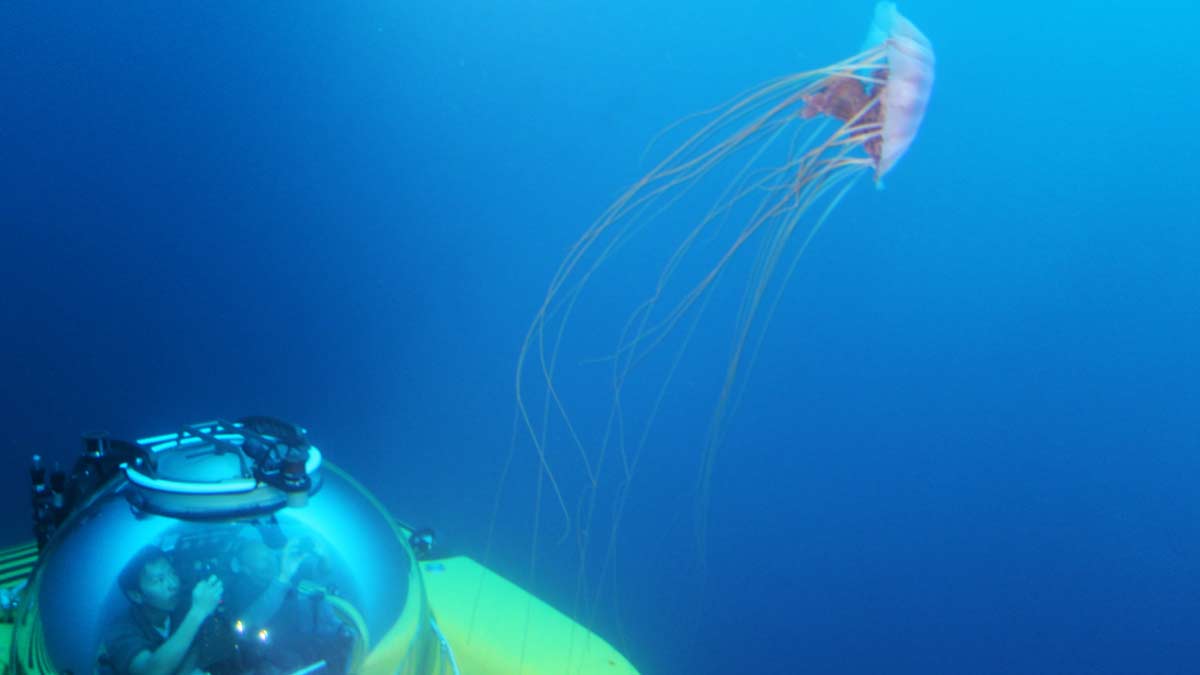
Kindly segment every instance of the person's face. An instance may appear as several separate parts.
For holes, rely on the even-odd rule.
[[[268,581],[279,572],[279,562],[274,551],[264,544],[254,542],[245,546],[241,552],[239,560],[247,574],[258,581]]]
[[[180,581],[173,567],[166,558],[159,558],[146,565],[142,572],[139,583],[139,589],[134,600],[148,607],[166,612],[172,612],[179,604],[179,597]]]

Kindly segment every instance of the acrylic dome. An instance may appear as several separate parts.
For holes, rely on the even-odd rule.
[[[329,640],[320,672],[363,672],[388,662],[387,671],[427,672],[415,663],[438,651],[436,637],[429,632],[429,612],[408,536],[370,494],[345,473],[322,461],[319,451],[304,442],[304,455],[286,481],[288,462],[254,461],[266,457],[265,445],[280,459],[297,444],[268,433],[256,433],[240,424],[209,423],[187,427],[179,433],[138,441],[146,459],[123,466],[125,471],[79,505],[48,542],[31,579],[16,624],[17,670],[24,672],[122,672],[122,665],[110,662],[112,626],[130,611],[131,597],[117,584],[124,568],[148,547],[161,548],[176,576],[178,603],[186,610],[195,584],[214,575],[224,581],[225,595],[213,618],[221,618],[220,644],[209,649],[226,655],[222,672],[259,672],[265,643],[278,652],[289,637],[267,626],[249,629],[230,591],[235,582],[253,572],[253,560],[278,561],[288,549],[303,550],[304,561],[289,592],[320,613],[330,627],[307,643]],[[295,660],[270,672],[297,672]]]

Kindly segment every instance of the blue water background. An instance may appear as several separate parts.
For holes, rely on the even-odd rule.
[[[550,551],[529,571],[531,508],[502,508],[490,551],[483,550],[512,427],[513,373],[518,345],[561,257],[593,218],[640,173],[649,139],[670,123],[772,77],[844,59],[860,46],[871,2],[531,2],[497,3],[5,3],[0,14],[0,451],[13,468],[2,477],[5,541],[27,536],[25,457],[34,452],[68,458],[86,429],[134,438],[210,417],[273,414],[305,424],[334,460],[359,474],[401,518],[438,527],[446,549],[480,556],[565,609],[579,606],[568,553]],[[879,193],[865,184],[851,193],[814,244],[777,314],[715,467],[707,545],[700,553],[689,519],[698,461],[694,448],[653,447],[620,539],[621,575],[591,619],[644,673],[1178,673],[1200,667],[1200,264],[1195,6],[1162,2],[971,3],[917,0],[900,5],[936,45],[939,77],[923,131]],[[527,450],[511,474],[505,499],[531,504],[535,481]],[[703,419],[663,416],[661,432],[691,435]],[[657,269],[627,269],[630,283],[650,284]]]

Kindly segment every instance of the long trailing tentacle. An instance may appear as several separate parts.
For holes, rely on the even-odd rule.
[[[802,121],[798,112],[828,78],[849,78],[878,87],[882,82],[876,74],[886,58],[882,46],[826,68],[781,78],[736,98],[714,112],[712,118],[618,197],[571,247],[557,269],[521,343],[515,376],[518,426],[523,429],[537,456],[538,494],[534,528],[541,528],[542,489],[547,487],[564,520],[560,543],[575,529],[581,587],[591,546],[590,524],[596,512],[600,481],[610,449],[617,451],[621,478],[613,499],[608,552],[601,564],[595,596],[586,602],[595,608],[609,570],[615,539],[627,503],[625,498],[672,378],[697,327],[712,290],[733,259],[754,240],[763,241],[733,327],[734,342],[702,452],[697,497],[703,503],[710,491],[712,468],[729,414],[736,408],[747,373],[757,358],[763,327],[774,313],[778,295],[761,311],[771,282],[776,279],[787,245],[800,232],[800,240],[782,278],[786,280],[828,216],[860,174],[869,173],[871,159],[853,153],[879,134],[879,125],[865,118],[866,108],[831,131],[827,121],[802,122],[803,137],[793,135],[787,161],[768,169],[759,166],[761,158]],[[750,148],[750,155],[709,209],[667,256],[649,295],[630,312],[611,355],[610,404],[598,443],[589,443],[576,427],[570,407],[560,394],[556,378],[568,327],[582,294],[598,271],[643,229],[664,216],[716,167]],[[678,334],[677,351],[628,445],[622,391],[637,365],[669,336]],[[685,261],[701,241],[744,210],[751,211],[738,232],[705,274],[668,302],[666,293]],[[576,501],[569,499],[558,480],[549,449],[553,425],[559,425],[585,474],[588,486]],[[705,524],[702,513],[696,526],[702,546]],[[540,412],[534,414],[532,396],[540,397]],[[686,330],[679,326],[690,315]]]

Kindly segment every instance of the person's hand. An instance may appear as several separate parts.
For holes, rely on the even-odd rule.
[[[206,618],[212,615],[221,602],[223,591],[223,583],[215,574],[198,582],[192,591],[192,610],[200,613],[201,617]]]

